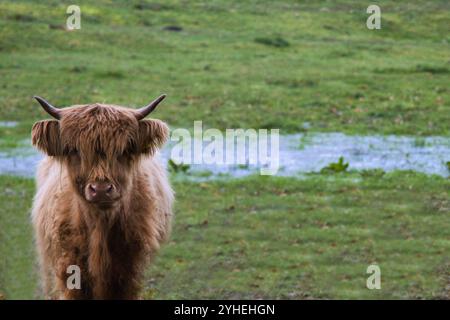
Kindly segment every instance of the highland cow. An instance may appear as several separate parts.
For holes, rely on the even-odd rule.
[[[46,154],[37,170],[37,192],[34,200],[32,216],[44,292],[47,298],[62,299],[134,299],[139,297],[140,285],[144,269],[161,244],[169,236],[172,214],[173,194],[164,169],[158,161],[158,151],[168,138],[168,128],[161,120],[143,120],[165,98],[164,94],[147,106],[136,110],[118,106],[98,104],[80,105],[59,109],[54,107],[40,97],[35,97],[44,109],[57,120],[38,121],[32,128],[32,144]],[[81,289],[71,289],[67,287],[68,268],[73,265],[79,266],[81,273]]]

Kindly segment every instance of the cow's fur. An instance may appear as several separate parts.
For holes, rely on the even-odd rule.
[[[40,164],[37,173],[37,191],[34,201],[32,215],[44,291],[47,297],[69,299],[131,299],[138,298],[142,273],[152,255],[169,234],[172,214],[173,195],[164,170],[157,158],[157,151],[168,138],[168,128],[164,123],[155,119],[137,121],[134,110],[116,106],[96,104],[69,107],[64,109],[60,120],[48,120],[37,122],[32,128],[32,143],[47,155]],[[86,184],[98,180],[112,181],[120,190],[120,199],[110,207],[101,207],[85,200],[84,191]],[[69,265],[78,265],[81,270],[81,290],[67,288],[67,279],[71,274],[68,270]]]

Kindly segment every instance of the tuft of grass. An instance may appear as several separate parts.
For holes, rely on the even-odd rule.
[[[339,173],[347,171],[349,164],[344,162],[344,158],[341,156],[336,163],[331,163],[326,166],[327,167],[322,168],[320,172],[323,173]]]
[[[434,74],[445,74],[450,73],[450,69],[446,67],[438,66],[421,65],[417,65],[416,68],[417,72],[426,72]]]
[[[392,67],[380,69],[375,69],[375,72],[379,73],[396,74],[394,73],[402,74],[406,74],[411,73],[409,74],[420,73],[442,74],[450,73],[450,69],[446,67],[441,66],[421,65],[417,65],[414,67],[404,68]]]
[[[33,16],[25,14],[17,13],[9,17],[9,19],[21,22],[32,22],[36,20]]]
[[[277,37],[261,37],[255,38],[255,42],[261,44],[274,47],[286,47],[290,46],[290,43],[286,40],[283,38],[279,36],[275,36]]]
[[[82,73],[87,71],[87,68],[84,66],[74,66],[69,69],[70,72],[77,73]]]
[[[374,177],[382,177],[382,176],[387,173],[382,169],[376,168],[378,169],[368,169],[362,170],[359,172],[361,176],[365,178]]]
[[[171,26],[165,26],[163,29],[163,30],[175,32],[179,32],[183,31],[183,28],[179,26],[173,25],[169,25]]]
[[[414,147],[425,147],[426,145],[426,141],[424,137],[417,137],[416,139],[415,137],[414,143]]]
[[[153,3],[155,2],[150,3],[142,1],[138,3],[136,3],[133,7],[137,10],[145,10],[158,11],[169,10],[172,8],[171,6],[160,3]]]
[[[100,78],[120,79],[124,79],[126,77],[124,73],[121,71],[115,71],[111,70],[109,71],[97,73],[97,75],[96,76]]]
[[[186,173],[189,171],[190,167],[190,165],[181,163],[179,164],[175,163],[172,159],[169,159],[168,162],[169,169],[171,172],[178,173]]]

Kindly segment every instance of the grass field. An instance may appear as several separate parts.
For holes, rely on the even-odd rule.
[[[450,4],[447,0],[377,1],[382,11],[382,30],[368,30],[366,8],[373,2],[352,0],[328,1],[213,0],[209,1],[76,1],[81,8],[81,31],[65,31],[67,3],[54,0],[36,1],[0,1],[0,121],[18,121],[17,127],[0,127],[0,151],[25,144],[34,121],[48,117],[31,97],[38,94],[58,106],[98,102],[135,106],[142,106],[164,91],[169,96],[154,114],[172,127],[192,128],[194,120],[202,120],[205,127],[226,128],[279,128],[281,135],[303,131],[359,134],[402,134],[418,136],[439,135],[450,137],[450,35],[449,30]],[[177,193],[176,216],[172,239],[163,249],[146,276],[144,298],[293,298],[450,298],[450,179],[407,172],[381,174],[378,170],[363,173],[309,174],[304,179],[263,177],[196,183],[174,178],[174,188]],[[33,180],[0,175],[0,299],[39,298],[35,269],[29,214],[34,189]],[[382,290],[367,290],[366,267],[373,263],[381,265]]]
[[[146,276],[144,298],[168,299],[221,298],[229,299],[266,298],[300,299],[309,298],[384,298],[450,298],[448,284],[450,279],[448,250],[450,246],[449,196],[450,180],[438,177],[430,177],[410,172],[397,172],[383,175],[368,172],[331,175],[312,174],[304,179],[251,177],[241,180],[197,183],[175,182],[174,186],[177,191],[176,220],[171,241],[165,245]],[[5,298],[38,298],[28,213],[33,192],[33,181],[2,176],[0,182],[0,221],[5,227],[0,249],[6,265],[2,273]],[[366,270],[369,264],[378,264],[381,269],[382,290],[368,290],[366,286]]]
[[[0,141],[5,145],[14,145],[18,137],[28,137],[32,122],[45,116],[31,97],[37,93],[57,105],[64,106],[79,103],[103,102],[136,106],[143,105],[164,91],[170,96],[156,114],[174,127],[192,127],[193,120],[203,119],[205,126],[219,128],[281,128],[281,133],[305,131],[305,121],[311,131],[341,131],[349,133],[384,133],[426,135],[450,135],[449,88],[449,1],[378,1],[382,11],[382,30],[368,30],[366,25],[368,1],[218,1],[111,1],[101,0],[94,2],[79,1],[82,18],[81,30],[68,32],[61,29],[66,23],[66,5],[56,1],[1,1],[0,6],[0,119],[21,120],[19,128],[0,128]],[[173,26],[180,27],[182,31],[170,31]]]

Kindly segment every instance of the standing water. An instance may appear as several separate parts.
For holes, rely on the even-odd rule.
[[[429,174],[435,174],[448,177],[450,173],[445,163],[450,160],[450,138],[440,137],[378,136],[356,136],[339,133],[315,133],[313,134],[299,134],[280,136],[279,169],[277,175],[288,176],[295,176],[302,173],[317,172],[330,163],[335,162],[342,156],[349,164],[349,170],[358,170],[379,168],[386,171],[399,170],[413,170]],[[31,148],[21,148],[0,153],[0,174],[6,174],[30,177],[34,175],[37,163],[43,156]],[[236,177],[259,173],[260,167],[256,165],[242,166],[232,165],[205,165],[191,165],[190,170],[194,172],[210,172],[212,176],[225,175]],[[165,164],[168,160],[174,143],[170,143],[163,149],[162,157]]]

